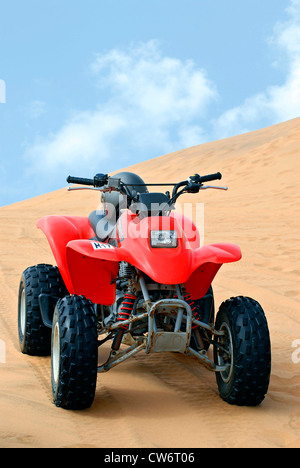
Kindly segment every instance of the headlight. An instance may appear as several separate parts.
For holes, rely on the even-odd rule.
[[[163,230],[161,231],[151,231],[150,236],[150,243],[152,248],[176,248],[178,245],[177,231],[169,231]]]

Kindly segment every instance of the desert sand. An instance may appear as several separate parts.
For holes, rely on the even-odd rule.
[[[34,225],[41,216],[52,214],[81,215],[86,216],[98,205],[99,195],[94,192],[67,192],[66,188],[15,204],[0,208],[0,285],[0,336],[2,347],[2,359],[0,363],[0,447],[37,447],[174,448],[234,447],[288,448],[300,446],[300,354],[293,345],[300,337],[299,239],[300,227],[298,182],[299,178],[300,118],[250,133],[186,149],[130,167],[148,182],[174,182],[182,180],[195,173],[205,174],[220,171],[224,179],[217,184],[229,186],[229,191],[204,191],[197,195],[186,195],[181,202],[205,203],[205,243],[230,242],[238,244],[244,255],[240,262],[223,266],[213,282],[217,309],[223,300],[235,295],[248,295],[259,301],[264,309],[269,323],[272,345],[272,373],[269,391],[261,406],[254,408],[231,406],[220,400],[214,374],[182,355],[139,355],[106,374],[99,374],[95,403],[88,411],[74,412],[56,408],[52,402],[50,382],[50,358],[29,357],[20,353],[17,332],[17,295],[20,275],[26,267],[39,263],[54,263],[46,238]],[[87,174],[73,174],[90,178],[93,174]],[[99,173],[106,169],[99,166]]]

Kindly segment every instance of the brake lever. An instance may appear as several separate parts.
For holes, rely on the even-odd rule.
[[[71,191],[86,190],[98,191],[102,191],[102,189],[101,188],[91,187],[69,187],[68,186],[67,191]]]
[[[226,186],[223,187],[219,186],[201,186],[199,189],[199,190],[212,189],[224,190],[227,191],[228,189],[228,187]]]

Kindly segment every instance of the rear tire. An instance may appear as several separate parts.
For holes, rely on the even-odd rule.
[[[59,271],[57,267],[45,264],[40,264],[28,268],[24,271],[21,277],[19,289],[18,304],[18,331],[20,348],[23,354],[35,356],[46,356],[50,355],[51,347],[51,329],[45,326],[42,319],[39,303],[39,294],[44,293],[49,294],[54,297],[62,297],[67,291]]]
[[[97,380],[98,352],[97,319],[91,302],[86,299],[82,296],[68,296],[59,300],[54,311],[52,333],[51,372],[52,390],[53,400],[55,405],[64,409],[81,410],[90,407],[94,400]]]
[[[223,302],[219,310],[216,321],[216,329],[224,332],[223,336],[216,338],[216,342],[221,345],[223,350],[214,345],[214,357],[216,365],[228,365],[226,371],[215,373],[221,398],[230,404],[241,406],[257,406],[263,401],[268,390],[271,368],[271,349],[269,333],[267,322],[264,312],[259,303],[249,297],[236,297]]]

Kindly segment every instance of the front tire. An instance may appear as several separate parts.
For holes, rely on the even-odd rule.
[[[217,337],[214,349],[215,365],[227,366],[226,370],[215,373],[221,398],[230,404],[241,406],[257,406],[263,401],[268,390],[271,368],[271,349],[269,333],[267,322],[264,312],[259,303],[249,297],[236,297],[223,302],[219,310],[216,321],[216,329],[224,332],[222,337]]]
[[[54,313],[52,331],[51,370],[52,392],[54,404],[58,407],[75,410],[79,410],[89,408],[93,403],[95,394],[97,378],[98,354],[97,321],[95,313],[91,302],[86,299],[82,296],[68,296],[58,301]]]
[[[50,355],[51,345],[51,329],[45,326],[42,319],[39,303],[39,294],[45,293],[55,297],[62,297],[67,291],[58,268],[54,266],[45,264],[41,264],[27,268],[24,272],[21,277],[19,289],[18,304],[18,331],[20,348],[22,353],[34,356],[46,356]]]

